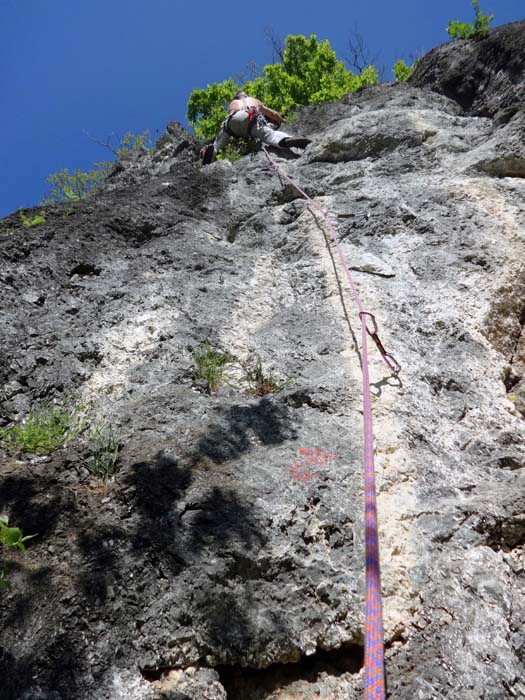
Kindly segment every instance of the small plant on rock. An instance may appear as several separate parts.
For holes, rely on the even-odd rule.
[[[233,163],[241,159],[245,155],[247,155],[250,151],[251,144],[248,144],[241,141],[231,142],[224,148],[222,152],[219,152],[217,156],[217,160],[228,160]]]
[[[42,204],[46,205],[64,202],[71,202],[83,199],[88,195],[90,191],[102,184],[106,179],[113,165],[111,162],[103,161],[95,164],[96,168],[92,170],[84,172],[77,169],[74,173],[70,173],[67,168],[48,176],[47,181],[54,186],[49,193],[47,197],[42,200]]]
[[[82,407],[74,403],[67,398],[56,404],[45,401],[41,403],[31,411],[21,424],[6,428],[0,429],[0,438],[10,450],[23,452],[38,455],[47,455],[59,449],[85,429],[86,421]]]
[[[122,138],[119,146],[116,151],[116,156],[121,157],[131,151],[142,150],[151,151],[154,149],[149,130],[147,130],[140,135],[136,135],[131,132],[129,132]]]
[[[218,389],[225,379],[231,366],[236,363],[236,358],[230,354],[211,347],[208,338],[200,348],[195,348],[192,353],[197,366],[194,376],[196,380],[204,380],[207,384],[207,389],[210,394]]]
[[[24,542],[33,537],[36,535],[29,535],[23,536],[22,531],[18,528],[8,526],[8,519],[4,516],[0,516],[0,544],[9,548],[17,548],[24,553],[26,548]],[[3,562],[0,572],[0,591],[7,589],[10,585],[8,579],[8,572],[7,565]]]
[[[102,424],[97,424],[92,428],[90,436],[91,450],[92,454],[87,461],[86,465],[91,474],[103,481],[107,481],[115,475],[117,468],[118,455],[121,445],[119,437],[111,425],[106,426]]]
[[[257,358],[255,366],[251,367],[247,366],[244,367],[249,392],[258,396],[264,396],[271,393],[275,393],[283,390],[289,386],[292,381],[289,379],[282,381],[276,379],[271,372],[267,372],[263,368],[261,360]]]
[[[21,209],[19,215],[20,220],[24,227],[33,227],[46,222],[44,214],[37,215],[31,218],[27,217]]]
[[[473,24],[461,22],[456,20],[450,21],[447,27],[447,31],[450,37],[454,39],[467,39],[483,37],[487,34],[491,23],[494,18],[494,14],[488,15],[482,14],[479,4],[479,0],[472,0],[472,4],[475,12],[475,20]]]

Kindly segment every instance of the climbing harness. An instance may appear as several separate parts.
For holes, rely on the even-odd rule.
[[[259,114],[259,113],[258,109],[252,106],[248,108],[248,118],[249,122],[248,129],[248,134],[251,135],[251,131],[257,122],[257,118]]]
[[[257,123],[262,127],[261,120],[266,122],[256,106],[252,106],[248,107],[244,107],[231,113],[223,124],[223,128],[229,136],[237,138],[243,138],[233,132],[229,124],[234,115],[242,111],[247,112],[248,116],[248,120],[247,139],[252,140],[251,132]]]
[[[380,570],[378,527],[374,457],[371,397],[368,363],[367,335],[371,337],[393,375],[397,376],[402,368],[392,355],[386,351],[378,335],[377,323],[374,315],[364,309],[357,286],[352,277],[334,228],[330,220],[328,210],[319,205],[284,172],[270,155],[264,144],[263,149],[273,169],[299,192],[307,201],[310,209],[315,209],[321,213],[339,254],[340,261],[352,290],[361,322],[361,334],[363,397],[365,506],[365,575],[366,593],[365,618],[365,700],[385,700],[386,696]],[[368,326],[369,320],[372,330]]]

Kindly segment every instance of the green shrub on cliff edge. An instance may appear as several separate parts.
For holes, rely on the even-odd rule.
[[[150,135],[150,131],[146,130],[141,135],[136,135],[131,132],[129,132],[122,138],[119,146],[115,152],[118,157],[123,157],[126,153],[137,150],[153,151],[153,143]]]
[[[44,214],[36,215],[31,218],[27,217],[23,211],[19,209],[19,217],[21,222],[23,226],[29,228],[37,226],[45,222],[46,220]]]
[[[479,6],[479,0],[472,0],[472,4],[475,12],[475,19],[474,24],[466,23],[455,20],[450,21],[447,27],[447,31],[450,37],[454,39],[468,39],[477,37],[481,37],[487,34],[490,24],[494,18],[494,14],[488,15],[483,15]]]
[[[418,62],[417,60],[410,66],[406,64],[404,60],[400,59],[394,64],[393,71],[396,82],[403,82],[407,81],[413,72]]]
[[[337,100],[347,93],[354,92],[365,85],[378,83],[378,73],[374,66],[370,65],[357,74],[345,68],[343,61],[337,59],[335,52],[327,40],[319,42],[313,33],[309,39],[302,35],[291,35],[286,38],[282,62],[266,65],[259,76],[241,83],[229,78],[221,83],[214,83],[206,87],[193,90],[188,101],[187,117],[197,136],[203,139],[211,138],[216,135],[225,117],[225,107],[237,90],[243,90],[285,116],[296,106]]]
[[[107,161],[103,161],[95,164],[95,169],[85,172],[78,170],[71,174],[67,168],[48,176],[47,181],[54,186],[48,194],[42,201],[43,206],[44,205],[68,201],[77,201],[86,197],[89,192],[104,182],[113,164]]]
[[[83,199],[94,189],[101,185],[107,178],[114,164],[114,161],[102,161],[94,163],[94,169],[87,171],[76,170],[72,173],[66,168],[48,176],[46,181],[54,186],[42,201],[41,205],[46,205]],[[116,149],[111,146],[109,137],[106,143],[97,141],[100,145],[107,148],[119,158],[131,151],[140,150],[151,150],[152,146],[149,129],[138,136],[129,131],[121,140],[119,145]]]

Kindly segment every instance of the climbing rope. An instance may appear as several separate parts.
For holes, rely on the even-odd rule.
[[[366,595],[365,618],[365,700],[385,700],[385,677],[379,548],[377,506],[376,495],[372,414],[368,359],[367,336],[371,337],[393,375],[397,375],[402,368],[392,355],[386,351],[378,335],[378,329],[374,315],[364,309],[357,286],[352,277],[327,209],[320,206],[282,170],[263,144],[263,149],[273,169],[300,193],[307,202],[309,207],[320,212],[337,249],[341,264],[345,272],[357,306],[361,323],[361,335],[363,395],[365,504],[365,577]],[[371,323],[372,331],[368,326],[367,319]]]

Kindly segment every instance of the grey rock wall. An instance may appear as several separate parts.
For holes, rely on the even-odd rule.
[[[486,36],[472,40],[456,40],[435,48],[422,58],[409,81],[413,86],[429,88],[447,96],[455,101],[470,114],[495,117],[496,120],[504,120],[514,113],[517,107],[523,104],[525,96],[525,81],[523,67],[523,57],[525,53],[525,19],[491,29]]]
[[[362,451],[359,325],[355,307],[321,222],[292,188],[280,182],[262,153],[200,169],[194,140],[172,123],[154,155],[134,154],[119,164],[105,188],[85,201],[46,210],[46,224],[25,232],[14,215],[2,221],[0,238],[2,425],[19,420],[38,399],[60,396],[73,389],[123,436],[117,477],[103,490],[88,478],[83,443],[74,443],[45,459],[2,454],[0,510],[36,537],[23,558],[9,556],[13,589],[2,597],[2,699],[82,700],[168,698],[285,700],[289,698],[357,698],[361,697],[364,593]],[[524,655],[525,439],[525,256],[522,109],[505,121],[466,114],[457,102],[422,87],[383,84],[331,104],[304,108],[294,128],[313,142],[300,158],[276,156],[282,168],[329,210],[367,309],[376,314],[384,344],[404,367],[398,381],[390,377],[374,349],[371,357],[389,698],[401,700],[452,698],[496,700],[525,697]],[[240,370],[214,394],[195,381],[192,350],[206,339],[245,362],[256,356],[278,377],[292,379],[287,389],[260,398],[247,393]]]

